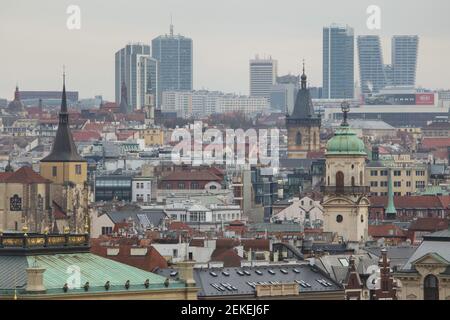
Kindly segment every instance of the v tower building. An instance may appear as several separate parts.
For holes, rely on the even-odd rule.
[[[392,41],[392,47],[391,51],[392,57],[392,81],[394,86],[415,86],[418,48],[419,39],[417,35],[404,35],[400,36],[393,36]]]
[[[357,41],[361,88],[364,95],[377,93],[386,86],[386,82],[385,67],[383,61],[382,49],[379,36],[373,35],[365,35],[363,36],[358,36]]]
[[[326,99],[350,99],[354,98],[354,32],[352,27],[333,24],[331,26],[323,28],[323,87],[322,96]]]
[[[173,24],[170,27],[170,34],[160,36],[152,40],[152,57],[158,61],[159,65],[158,90],[158,95],[160,98],[163,91],[176,90],[192,90],[193,86],[193,44],[192,39],[179,35],[174,35],[173,28]]]

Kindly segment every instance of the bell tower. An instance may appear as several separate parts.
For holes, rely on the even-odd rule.
[[[59,123],[57,131],[50,154],[40,160],[40,174],[45,178],[52,181],[51,190],[54,208],[56,207],[64,213],[67,217],[67,225],[74,231],[80,231],[84,226],[86,219],[88,201],[87,170],[87,161],[79,155],[70,130],[65,85],[65,75],[64,73],[61,107],[59,114]]]
[[[305,67],[303,62],[303,72],[301,76],[301,87],[297,94],[297,95],[292,115],[286,114],[286,126],[288,134],[288,158],[308,158],[308,152],[315,152],[320,151],[320,133],[321,117],[315,114],[309,90],[307,87],[307,77],[305,73]]]
[[[325,185],[321,187],[324,194],[323,209],[324,207],[324,232],[335,232],[343,241],[350,242],[362,242],[366,240],[368,236],[368,217],[369,201],[367,197],[370,188],[365,185],[364,175],[366,154],[364,142],[358,138],[355,132],[351,130],[347,121],[347,115],[349,111],[349,106],[346,102],[342,104],[343,117],[343,121],[340,127],[336,131],[334,137],[329,140],[327,144],[325,156],[326,160],[326,172]]]

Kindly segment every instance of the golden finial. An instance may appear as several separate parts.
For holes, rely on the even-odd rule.
[[[22,232],[24,233],[24,236],[27,236],[27,233],[29,229],[28,228],[25,224],[22,228]]]
[[[70,228],[67,226],[65,226],[64,229],[63,228],[65,234],[71,233],[70,232]]]
[[[49,228],[47,227],[46,226],[43,232],[45,236],[46,235],[49,233]]]

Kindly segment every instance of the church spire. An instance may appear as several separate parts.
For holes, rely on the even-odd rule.
[[[307,84],[307,77],[305,73],[305,61],[303,58],[303,72],[301,76],[301,88],[302,90],[306,90]]]
[[[56,135],[53,144],[52,151],[48,156],[41,160],[41,162],[68,162],[72,161],[81,162],[87,161],[79,155],[70,130],[69,123],[69,116],[67,106],[67,102],[65,84],[65,71],[63,74],[63,87],[61,103],[61,107],[59,115],[59,123]]]
[[[395,219],[397,213],[394,202],[394,196],[393,189],[392,174],[391,169],[389,169],[388,174],[388,202],[387,206],[385,210],[385,214],[388,219]]]

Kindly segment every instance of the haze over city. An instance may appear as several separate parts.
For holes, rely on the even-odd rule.
[[[450,73],[441,71],[450,70],[450,27],[447,16],[450,9],[450,3],[446,0],[411,3],[411,1],[367,1],[355,0],[342,2],[330,1],[235,1],[178,0],[166,1],[59,1],[43,0],[39,1],[3,0],[0,12],[0,39],[2,46],[0,53],[0,62],[2,74],[0,78],[0,97],[11,99],[16,82],[24,90],[56,90],[60,88],[62,66],[66,65],[68,85],[70,89],[79,91],[81,99],[101,94],[105,100],[114,101],[114,53],[128,42],[141,42],[149,44],[153,38],[169,32],[170,18],[172,14],[175,34],[179,33],[193,40],[193,88],[248,94],[248,60],[257,54],[278,60],[278,74],[300,74],[302,58],[306,60],[308,81],[311,86],[322,86],[322,27],[334,22],[349,25],[354,28],[355,35],[376,34],[381,36],[384,57],[387,64],[390,60],[390,37],[400,34],[417,34],[420,38],[417,72],[417,86],[428,88],[449,88]],[[368,30],[366,26],[367,16],[366,9],[371,3],[381,7],[381,30]],[[67,15],[66,10],[71,3],[81,8],[81,30],[68,30],[66,26]],[[358,80],[358,63],[355,57],[355,80]]]

